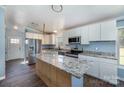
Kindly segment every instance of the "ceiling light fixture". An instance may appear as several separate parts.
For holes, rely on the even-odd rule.
[[[62,12],[63,8],[63,6],[61,5],[52,5],[51,7],[54,12],[58,13]]]
[[[19,28],[16,26],[14,26],[14,29],[17,30]]]
[[[52,31],[56,33],[58,31],[56,30]]]

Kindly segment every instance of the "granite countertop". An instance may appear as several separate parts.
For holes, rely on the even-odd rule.
[[[37,58],[40,60],[41,60],[56,67],[69,73],[78,78],[81,78],[86,71],[88,67],[87,63],[86,62],[82,62],[78,61],[78,58],[74,58],[60,55],[58,55],[58,52],[54,51],[55,52],[51,51],[44,51],[40,54],[37,54],[36,57]]]
[[[80,55],[84,55],[94,57],[104,58],[109,59],[117,60],[117,57],[116,59],[115,54],[108,53],[104,53],[100,52],[102,53],[90,52],[85,52],[78,54]]]
[[[94,57],[104,58],[109,59],[117,60],[117,58],[116,58],[114,53],[108,53],[102,52],[88,51],[84,51],[78,55],[84,55]],[[70,50],[66,50],[62,49],[64,50],[56,50],[59,52],[65,52],[65,53]]]
[[[88,51],[84,51],[81,53],[78,54],[80,55],[84,55],[94,57],[104,58],[108,59],[119,60],[117,59],[119,58],[115,57],[115,53],[110,53],[102,52]],[[71,50],[63,49],[62,49],[60,50],[49,50],[49,51],[63,52],[65,53]],[[48,50],[47,50],[47,51],[48,51]]]

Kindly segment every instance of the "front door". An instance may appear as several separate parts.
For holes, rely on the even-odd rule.
[[[17,37],[8,37],[7,43],[6,56],[6,60],[8,60],[17,59],[22,57],[22,46],[21,48],[22,44],[21,38]]]

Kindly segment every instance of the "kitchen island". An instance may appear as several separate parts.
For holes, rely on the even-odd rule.
[[[78,58],[74,58],[60,55],[58,55],[58,52],[54,51],[44,51],[40,54],[36,55],[36,72],[39,77],[49,86],[55,87],[59,86],[57,87],[82,87],[83,85],[83,75],[86,71],[88,67],[86,63],[85,65],[85,62],[82,62],[78,61]]]

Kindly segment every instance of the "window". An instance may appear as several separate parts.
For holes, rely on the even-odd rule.
[[[19,39],[10,39],[10,43],[13,44],[19,44]]]
[[[124,29],[122,29],[118,32],[119,34],[119,61],[120,65],[124,65]]]

